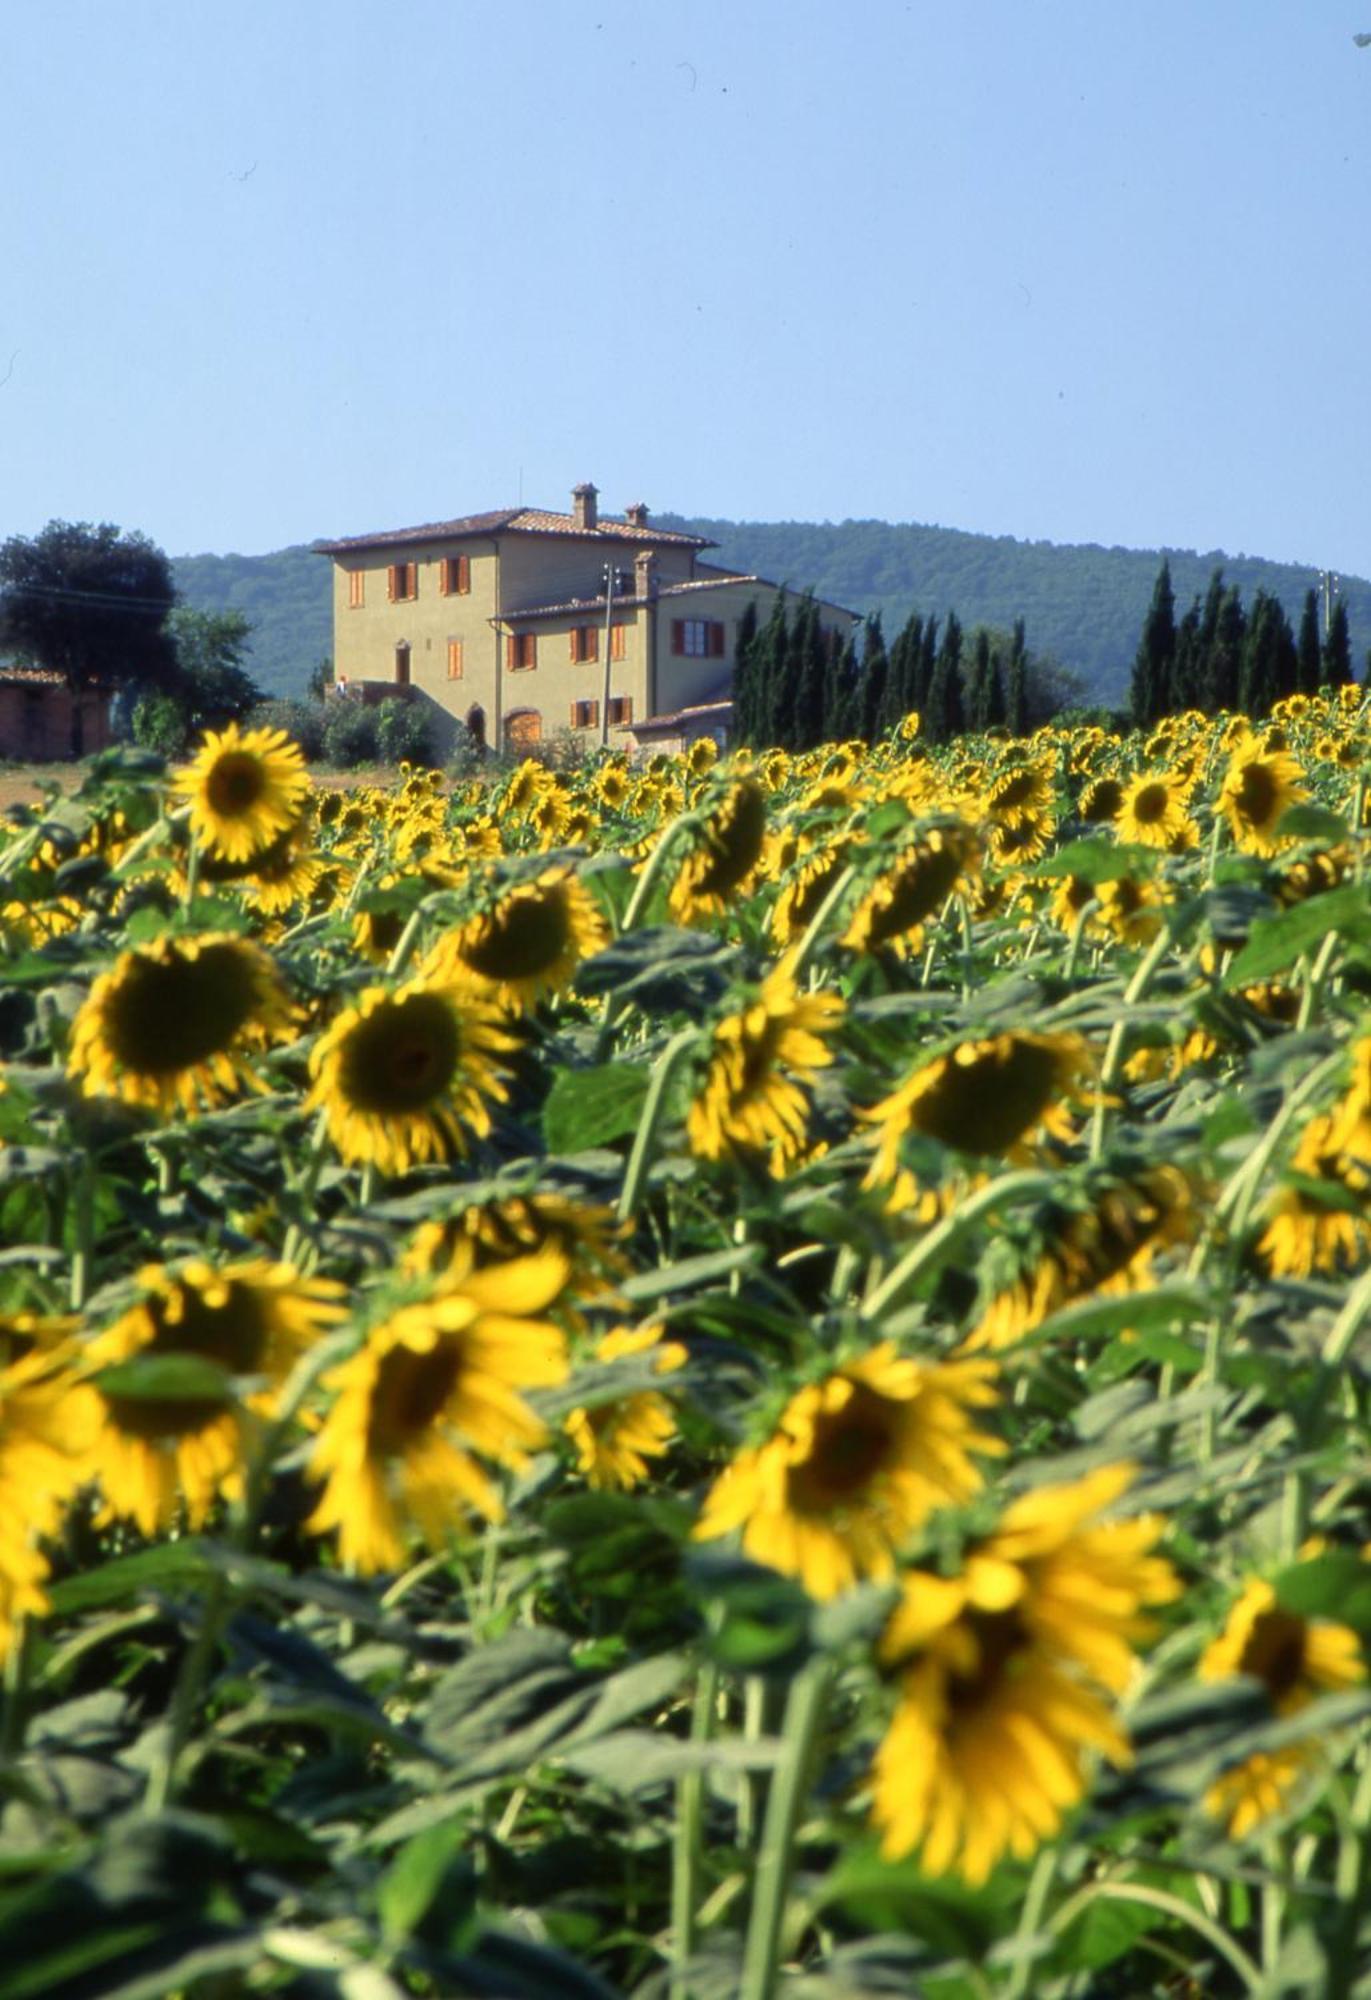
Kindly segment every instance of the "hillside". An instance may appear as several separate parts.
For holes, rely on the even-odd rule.
[[[1080,673],[1098,700],[1121,700],[1162,551],[1030,542],[923,525],[874,521],[743,523],[665,515],[656,517],[661,526],[707,535],[720,545],[712,559],[804,588],[862,613],[880,611],[889,637],[913,610],[943,614],[952,607],[968,629],[981,622],[1004,626],[1023,615],[1030,646]],[[259,557],[202,555],[174,559],[175,579],[185,601],[203,609],[242,609],[254,623],[253,672],[272,693],[301,693],[315,664],[330,652],[329,564],[300,545]],[[1252,557],[1173,550],[1169,553],[1179,615],[1220,565],[1248,604],[1259,587],[1278,597],[1297,625],[1305,592],[1318,581],[1312,569]],[[1371,580],[1343,578],[1357,672],[1371,640]]]

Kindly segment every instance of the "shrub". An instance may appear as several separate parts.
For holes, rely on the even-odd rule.
[[[406,761],[419,766],[432,767],[437,761],[433,753],[433,732],[429,716],[420,704],[397,697],[387,697],[376,710],[376,741],[381,759],[388,765]]]
[[[308,761],[317,761],[323,753],[325,736],[325,713],[320,705],[295,699],[281,698],[262,702],[252,709],[246,721],[246,727],[280,729],[295,741]]]
[[[180,756],[186,748],[189,734],[188,718],[183,703],[173,695],[163,692],[148,691],[141,695],[134,704],[131,720],[131,733],[136,744],[170,758]]]
[[[341,768],[352,769],[376,761],[379,755],[377,710],[351,698],[337,698],[326,708],[323,730],[323,753],[327,760]]]

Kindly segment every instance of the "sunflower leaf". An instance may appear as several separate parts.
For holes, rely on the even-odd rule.
[[[1276,838],[1341,842],[1348,838],[1349,830],[1347,822],[1341,814],[1310,803],[1297,803],[1287,808],[1277,823]]]
[[[1304,953],[1316,947],[1331,930],[1357,942],[1371,941],[1371,883],[1352,883],[1296,905],[1272,917],[1259,917],[1252,923],[1250,939],[1228,968],[1224,983],[1230,991],[1286,969]]]
[[[650,1070],[643,1064],[617,1062],[579,1070],[563,1070],[557,1075],[543,1107],[544,1140],[550,1153],[574,1154],[608,1144],[637,1130],[650,1081]]]
[[[1280,1608],[1304,1618],[1329,1618],[1362,1632],[1371,1631],[1371,1565],[1351,1551],[1336,1551],[1290,1566],[1279,1573],[1273,1583]]]
[[[1162,856],[1158,849],[1138,843],[1124,843],[1099,837],[1074,840],[1035,867],[1033,873],[1051,879],[1073,876],[1096,885],[1126,876],[1154,874]]]
[[[92,1380],[103,1396],[144,1401],[189,1401],[225,1404],[232,1400],[232,1379],[218,1363],[196,1354],[143,1354],[101,1370]]]

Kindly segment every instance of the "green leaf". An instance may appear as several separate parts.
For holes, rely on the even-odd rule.
[[[1196,1286],[1179,1282],[1134,1293],[1087,1298],[1050,1316],[1029,1337],[1034,1343],[1092,1341],[1128,1330],[1137,1331],[1165,1326],[1190,1324],[1207,1318],[1214,1308],[1208,1294]]]
[[[377,1905],[383,1936],[394,1944],[417,1932],[439,1892],[445,1890],[444,1903],[457,1883],[453,1864],[459,1860],[470,1830],[464,1819],[452,1817],[417,1834],[400,1849],[377,1886]]]
[[[195,1538],[185,1538],[113,1558],[93,1569],[60,1579],[50,1586],[48,1593],[55,1614],[66,1615],[123,1604],[153,1592],[176,1592],[207,1587],[216,1572],[207,1555],[205,1543]]]
[[[749,1243],[681,1260],[652,1271],[637,1273],[620,1286],[621,1295],[629,1304],[638,1305],[650,1304],[671,1293],[698,1290],[734,1273],[750,1270],[763,1261],[765,1254],[764,1245]]]
[[[1138,843],[1120,843],[1102,836],[1072,841],[1033,869],[1034,874],[1051,879],[1073,876],[1093,884],[1109,882],[1125,876],[1150,875],[1155,872],[1161,858],[1160,850]]]
[[[1121,1900],[1097,1898],[1087,1906],[1082,1916],[1070,1926],[1053,1958],[1053,1968],[1060,1973],[1098,1971],[1120,1959],[1149,1931],[1169,1921],[1165,1914],[1146,1904]]]
[[[652,1072],[645,1063],[617,1062],[579,1070],[562,1070],[556,1077],[543,1108],[543,1132],[549,1153],[574,1154],[604,1145],[633,1133],[638,1127]]]
[[[105,1397],[135,1400],[225,1404],[232,1400],[232,1379],[218,1363],[194,1354],[144,1354],[100,1371],[92,1378],[95,1386]]]
[[[1314,949],[1334,930],[1347,939],[1371,942],[1371,883],[1353,883],[1302,902],[1277,915],[1253,921],[1249,941],[1229,966],[1224,983],[1230,991],[1285,970],[1304,954]]]
[[[560,1754],[558,1761],[577,1774],[620,1795],[633,1796],[665,1784],[691,1772],[769,1771],[776,1767],[782,1746],[778,1739],[723,1739],[711,1742],[695,1742],[644,1729],[620,1730],[589,1744],[575,1745]]]
[[[1300,803],[1288,807],[1279,820],[1276,829],[1276,837],[1339,843],[1348,840],[1349,828],[1347,822],[1340,814],[1314,804]]]
[[[1371,1633],[1371,1564],[1351,1552],[1335,1551],[1295,1564],[1281,1571],[1273,1581],[1277,1599],[1283,1610],[1307,1619],[1326,1618]]]

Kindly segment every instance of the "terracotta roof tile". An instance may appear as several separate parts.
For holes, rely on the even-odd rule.
[[[578,537],[609,542],[629,542],[643,546],[664,545],[698,548],[717,546],[707,538],[601,518],[594,529],[579,527],[571,515],[529,508],[513,508],[460,517],[452,520],[313,543],[315,552],[335,555],[372,548],[405,546],[430,541],[455,539],[469,535],[486,535],[503,531]]]

